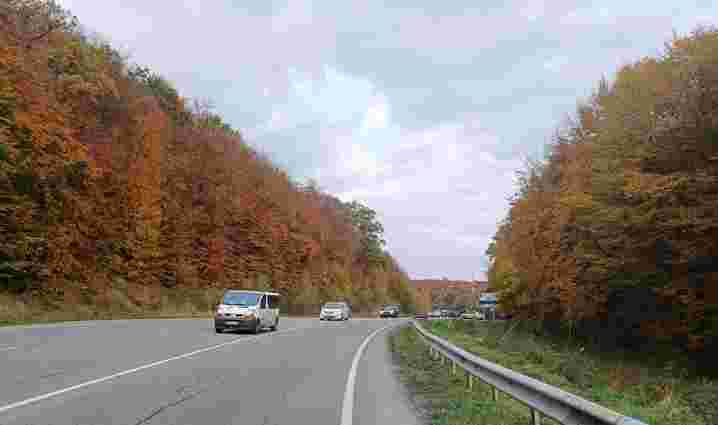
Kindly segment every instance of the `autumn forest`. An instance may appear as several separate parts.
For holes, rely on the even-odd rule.
[[[487,252],[492,261],[490,272],[491,285],[502,293],[502,307],[521,317],[541,322],[545,328],[591,339],[605,347],[617,345],[650,352],[663,345],[709,356],[718,350],[718,126],[718,30],[703,27],[686,36],[674,36],[659,57],[648,57],[619,69],[611,81],[601,80],[592,96],[579,104],[576,114],[560,126],[544,160],[530,161],[519,175],[520,185],[509,210]]]
[[[83,33],[75,17],[52,1],[12,0],[0,3],[0,247],[0,320],[26,320],[47,317],[93,318],[108,314],[159,312],[206,313],[218,299],[219,292],[226,287],[272,289],[285,293],[283,309],[292,314],[315,313],[322,301],[340,298],[350,300],[356,311],[367,311],[384,302],[399,302],[411,310],[414,300],[407,275],[384,248],[383,229],[372,209],[358,203],[344,203],[311,184],[298,184],[255,149],[204,102],[183,98],[169,81],[146,67],[135,65],[104,41]]]

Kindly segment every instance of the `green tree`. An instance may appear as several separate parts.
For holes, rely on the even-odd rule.
[[[138,66],[134,66],[128,72],[128,76],[146,90],[149,95],[153,96],[158,100],[160,107],[172,117],[177,123],[185,123],[189,121],[189,115],[180,111],[178,107],[182,102],[178,93],[172,84],[159,74],[155,73],[146,67]]]
[[[383,248],[387,242],[383,239],[384,228],[378,220],[376,216],[376,212],[370,208],[356,201],[352,201],[351,203],[345,204],[351,214],[352,223],[356,232],[359,234],[361,251],[361,255],[370,266],[381,267],[385,265],[385,254]]]

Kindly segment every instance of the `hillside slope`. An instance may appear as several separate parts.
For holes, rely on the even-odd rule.
[[[411,305],[414,299],[405,273],[383,248],[382,229],[371,209],[356,203],[346,204],[312,186],[301,186],[243,142],[242,135],[202,104],[182,98],[168,81],[144,67],[130,66],[113,47],[82,34],[75,18],[51,1],[11,0],[0,4],[0,241],[0,320],[30,319],[49,311],[72,311],[88,317],[101,312],[134,312],[170,310],[207,311],[222,287],[271,288],[284,292],[287,311],[295,313],[314,311],[320,301],[341,297],[350,299],[358,311],[390,300]]]
[[[643,59],[619,69],[612,84],[602,80],[594,96],[580,105],[574,121],[560,130],[547,158],[533,164],[521,176],[521,187],[487,254],[493,259],[489,280],[496,290],[503,290],[503,305],[521,316],[540,320],[548,330],[565,329],[568,334],[588,337],[605,347],[626,346],[652,355],[660,344],[700,354],[709,362],[718,350],[718,148],[718,29],[701,28],[686,36],[673,39],[660,57]]]

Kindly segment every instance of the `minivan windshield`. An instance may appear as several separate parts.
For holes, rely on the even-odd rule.
[[[260,299],[261,294],[252,293],[244,292],[227,292],[224,296],[222,303],[226,305],[251,306],[257,305]]]
[[[324,308],[343,308],[344,305],[340,303],[328,303],[324,305]]]

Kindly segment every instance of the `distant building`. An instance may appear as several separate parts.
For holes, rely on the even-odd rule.
[[[466,290],[471,292],[472,296],[478,296],[482,293],[488,290],[488,280],[463,281],[459,281],[444,279],[420,279],[411,281],[416,291],[417,304],[418,310],[426,312],[431,310],[434,304],[434,300],[437,294],[440,290],[447,289]]]

